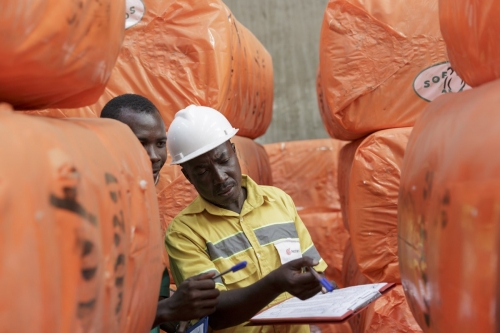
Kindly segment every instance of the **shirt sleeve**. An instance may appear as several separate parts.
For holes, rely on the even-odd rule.
[[[322,258],[314,244],[310,235],[306,227],[298,214],[294,203],[291,197],[286,193],[286,203],[288,208],[294,219],[295,226],[298,234],[301,247],[302,255],[310,257],[314,259],[318,260],[319,264],[314,268],[319,272],[324,272],[328,266],[326,262]]]
[[[169,255],[171,272],[177,286],[183,281],[188,278],[194,276],[204,273],[212,272],[219,273],[212,261],[210,259],[206,248],[206,244],[190,229],[179,221],[174,219],[168,228],[165,239],[165,244]],[[216,286],[220,291],[227,290],[221,278],[215,280]],[[175,224],[182,225],[176,229]]]

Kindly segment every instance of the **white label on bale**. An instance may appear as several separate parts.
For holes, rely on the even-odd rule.
[[[125,16],[126,18],[125,25],[125,29],[127,29],[135,25],[141,21],[143,17],[145,12],[145,8],[144,4],[142,0],[126,0],[126,12]]]
[[[444,62],[442,63],[436,64],[421,71],[416,77],[413,83],[413,87],[416,94],[423,99],[429,102],[432,101],[441,95],[447,93],[455,93],[470,89],[472,88],[464,82],[456,73],[451,66],[449,62]]]

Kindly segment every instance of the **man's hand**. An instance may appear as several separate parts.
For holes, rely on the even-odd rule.
[[[321,285],[310,271],[303,272],[302,268],[316,266],[318,262],[309,257],[304,257],[288,262],[269,274],[272,279],[273,286],[282,292],[287,292],[303,300],[307,299],[315,295],[321,291]]]
[[[222,292],[220,296],[220,302],[215,313],[210,316],[210,324],[211,328],[218,330],[237,325],[248,320],[265,306],[267,305],[279,295],[284,292],[288,292],[301,299],[306,299],[311,297],[318,293],[321,289],[320,282],[308,271],[303,273],[301,268],[315,266],[318,262],[308,257],[304,257],[285,264],[273,271],[263,278],[248,287]]]
[[[162,322],[181,321],[186,321],[203,317],[213,313],[218,303],[219,290],[215,288],[215,282],[211,279],[216,274],[212,272],[189,278],[182,282],[170,298],[164,299],[158,302],[157,317],[155,321],[155,326]]]

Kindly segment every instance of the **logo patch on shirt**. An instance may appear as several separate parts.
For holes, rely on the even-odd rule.
[[[302,257],[300,247],[300,243],[298,239],[286,238],[288,239],[283,239],[275,242],[274,245],[280,257],[281,263],[284,264],[288,262]]]

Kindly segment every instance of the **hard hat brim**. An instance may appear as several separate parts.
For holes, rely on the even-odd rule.
[[[217,147],[225,142],[229,140],[234,136],[235,136],[239,129],[237,129],[233,128],[233,131],[232,131],[228,134],[224,136],[219,138],[208,145],[205,146],[179,159],[175,160],[174,161],[175,156],[172,156],[172,161],[169,165],[176,165],[184,163],[197,157]]]

